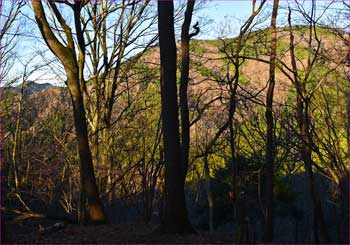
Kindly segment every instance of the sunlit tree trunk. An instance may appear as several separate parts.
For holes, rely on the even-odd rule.
[[[92,157],[89,145],[88,138],[88,133],[82,95],[78,86],[76,80],[69,80],[69,77],[67,83],[70,89],[74,111],[74,121],[76,132],[80,162],[80,198],[79,219],[80,223],[101,223],[105,222],[105,218],[102,204],[100,200],[93,167],[92,161]]]
[[[88,132],[82,90],[84,83],[83,72],[85,60],[85,47],[84,38],[80,22],[80,13],[83,2],[76,2],[71,6],[74,14],[74,19],[76,35],[79,49],[79,56],[77,57],[71,28],[66,23],[57,7],[55,2],[48,2],[55,15],[63,29],[66,36],[67,42],[66,46],[59,41],[53,32],[47,20],[41,1],[34,0],[32,4],[37,24],[46,43],[50,49],[59,59],[63,65],[66,73],[67,79],[66,83],[68,87],[72,100],[74,121],[77,141],[78,145],[80,173],[80,199],[78,217],[80,223],[105,223],[105,216],[97,187],[93,166],[91,153],[88,138]]]
[[[14,181],[15,190],[18,191],[19,183],[19,178],[18,173],[19,173],[18,169],[19,159],[18,155],[19,148],[21,144],[21,123],[22,117],[21,119],[22,114],[22,110],[24,97],[24,92],[25,82],[23,79],[21,86],[19,98],[17,104],[17,112],[16,119],[14,136],[12,152],[12,169]]]

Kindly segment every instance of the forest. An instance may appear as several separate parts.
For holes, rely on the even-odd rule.
[[[1,244],[175,244],[349,244],[350,132],[350,2],[346,0],[305,1],[287,0],[206,1],[198,0],[30,0],[0,0],[0,85],[1,233]]]

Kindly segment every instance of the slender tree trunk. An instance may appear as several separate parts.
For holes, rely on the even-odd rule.
[[[234,117],[236,110],[237,105],[237,101],[236,96],[239,83],[240,71],[239,72],[240,65],[240,61],[238,57],[240,51],[242,46],[242,41],[243,33],[241,33],[239,39],[239,46],[236,50],[236,59],[234,65],[235,69],[235,73],[233,79],[230,78],[229,73],[229,67],[227,73],[227,80],[229,84],[229,91],[230,95],[229,106],[228,125],[229,131],[229,141],[231,157],[232,169],[232,190],[233,194],[232,197],[234,212],[234,216],[238,223],[238,228],[236,234],[236,239],[237,243],[242,243],[245,231],[244,224],[245,213],[241,209],[242,205],[244,205],[240,199],[238,178],[239,174],[238,169],[239,171],[238,161],[235,160],[235,142],[234,121]]]
[[[309,111],[309,106],[310,102],[306,92],[306,81],[301,81],[299,78],[295,55],[294,41],[294,37],[292,29],[291,18],[291,9],[289,9],[288,21],[289,25],[290,39],[290,53],[294,79],[293,83],[297,91],[297,120],[299,129],[301,144],[301,153],[307,175],[308,174],[309,179],[309,183],[310,193],[312,201],[313,211],[313,231],[314,235],[315,243],[320,243],[320,237],[322,240],[321,242],[328,243],[330,241],[325,223],[320,197],[317,188],[315,181],[314,174],[312,168],[313,161],[312,160],[312,139],[310,126]],[[312,68],[308,65],[309,69]]]
[[[233,123],[235,111],[236,111],[236,93],[238,85],[239,74],[238,69],[240,68],[236,64],[236,75],[234,87],[230,80],[230,96],[229,119],[229,124],[228,122],[230,140],[229,141],[231,154],[232,172],[232,193],[233,193],[232,197],[234,212],[234,217],[236,220],[238,226],[235,235],[236,243],[244,243],[244,239],[246,232],[245,221],[244,223],[245,217],[245,210],[241,207],[244,207],[244,200],[241,200],[240,190],[239,185],[238,179],[239,175],[239,170],[238,172],[239,167],[235,157],[235,135]]]
[[[350,196],[350,177],[349,170],[348,168],[346,172],[344,175],[341,179],[340,186],[342,190],[342,207],[341,205],[342,212],[340,213],[344,216],[340,219],[342,220],[340,227],[341,233],[340,237],[341,241],[341,243],[348,244],[350,243],[350,238],[349,234],[350,226],[350,215],[349,211],[350,203],[349,204]]]
[[[236,160],[235,162],[235,135],[233,123],[234,119],[234,116],[236,108],[236,93],[238,85],[239,77],[239,66],[237,65],[235,66],[236,72],[236,76],[235,83],[233,86],[232,81],[229,81],[230,95],[229,116],[228,120],[229,136],[229,142],[231,154],[232,172],[232,190],[233,194],[232,199],[233,200],[235,216],[237,216],[238,212],[240,212],[238,202],[239,196],[238,191],[239,193],[238,182],[238,164]]]
[[[181,37],[181,61],[182,59],[181,67],[180,90],[179,92],[180,96],[181,122],[181,142],[182,158],[184,175],[183,177],[185,182],[185,180],[188,167],[190,139],[190,124],[189,120],[188,97],[188,92],[189,74],[190,56],[189,52],[190,46],[190,36],[189,32],[193,11],[195,3],[195,0],[187,1],[187,5],[185,13],[185,18],[182,26]]]
[[[19,184],[18,167],[19,160],[18,157],[18,151],[19,147],[21,144],[21,118],[22,110],[24,95],[24,90],[25,82],[23,79],[21,86],[21,92],[19,96],[19,98],[17,110],[16,124],[13,144],[12,155],[12,162],[13,174],[14,178],[15,190],[18,191]]]
[[[99,167],[100,155],[99,143],[100,137],[100,109],[98,104],[99,104],[98,95],[96,95],[96,105],[95,103],[96,111],[94,116],[92,119],[91,131],[93,135],[92,139],[92,152],[94,165],[97,171],[97,176],[99,175],[98,172],[100,165]],[[98,91],[95,93],[98,94]]]
[[[301,95],[297,95],[298,99],[297,104],[298,121],[299,127],[302,143],[302,156],[304,163],[305,168],[309,178],[309,184],[310,192],[312,200],[314,213],[314,233],[315,243],[329,243],[330,240],[327,231],[321,202],[319,192],[318,192],[312,167],[312,151],[311,144],[312,146],[312,141],[310,133],[308,116],[307,109],[308,105],[304,105],[302,100]]]
[[[350,194],[350,163],[349,163],[345,165],[346,169],[346,172],[343,177],[341,181],[341,185],[343,190],[344,210],[345,210],[344,214],[344,223],[342,227],[342,230],[344,230],[342,239],[345,244],[350,242],[349,233],[350,227],[349,223],[350,223],[349,209],[350,205],[349,206]],[[346,76],[348,81],[347,100],[347,148],[348,146],[347,153],[349,159],[350,157],[350,47],[348,44],[347,61],[347,72]],[[347,43],[350,43],[350,38],[349,36],[349,42]]]
[[[346,172],[341,180],[340,187],[342,189],[343,199],[343,208],[344,212],[343,225],[341,226],[342,234],[343,234],[341,238],[343,243],[345,244],[350,242],[349,234],[350,214],[349,210],[350,194],[349,190],[350,178],[350,170],[349,165],[347,165]],[[346,77],[348,81],[348,87],[347,108],[347,115],[348,119],[347,124],[347,138],[348,150],[347,154],[349,159],[350,157],[350,44],[350,39],[348,39],[344,44],[348,44],[347,63],[348,70],[347,71]]]
[[[185,199],[184,186],[184,171],[182,162],[179,129],[178,108],[177,97],[176,74],[177,67],[176,62],[176,47],[174,29],[174,6],[172,1],[164,1],[158,0],[158,18],[159,40],[161,68],[161,93],[163,138],[165,158],[166,201],[165,220],[162,228],[165,232],[172,233],[185,233],[193,231],[188,219]]]
[[[266,98],[266,110],[265,114],[267,122],[266,149],[266,164],[265,169],[266,191],[266,202],[265,221],[264,242],[272,242],[273,236],[273,193],[274,171],[275,150],[274,141],[274,129],[273,106],[273,102],[275,82],[275,72],[276,50],[277,38],[276,23],[278,8],[279,0],[274,0],[273,10],[272,14],[271,23],[271,47],[269,77],[269,84],[267,93]]]
[[[214,204],[212,192],[211,188],[210,173],[209,167],[208,156],[206,153],[204,156],[204,168],[205,180],[207,196],[208,203],[209,209],[209,229],[210,233],[213,233],[214,229],[213,218],[214,212],[213,214],[214,208]]]
[[[346,128],[347,136],[347,154],[349,158],[350,156],[350,71],[348,75],[347,73],[348,78],[348,82],[347,97],[347,124]]]
[[[101,171],[101,176],[103,176],[103,183],[101,187],[101,192],[109,193],[108,197],[107,197],[109,201],[111,201],[112,195],[111,187],[112,179],[111,173],[112,168],[111,157],[111,144],[110,135],[111,129],[110,125],[107,125],[107,127],[101,131],[100,137],[101,135],[100,154],[100,160],[99,164]]]
[[[349,158],[350,156],[350,44],[350,38],[348,35],[348,39],[345,39],[345,36],[344,39],[344,44],[349,47],[348,48],[346,58],[346,64],[345,64],[347,68],[346,70],[346,74],[345,75],[348,82],[347,87],[347,94],[346,92],[347,100],[347,124],[346,128],[347,142],[347,154]]]

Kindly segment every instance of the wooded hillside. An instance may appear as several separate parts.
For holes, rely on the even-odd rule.
[[[151,1],[95,2],[85,1],[49,2],[33,1],[31,10],[42,38],[65,76],[65,85],[58,86],[31,80],[39,66],[28,72],[29,64],[22,63],[25,68],[21,77],[1,87],[2,119],[1,168],[1,202],[2,242],[9,243],[304,243],[349,243],[350,81],[349,77],[350,37],[348,29],[321,23],[315,16],[317,2],[313,0],[308,11],[299,2],[292,8],[284,8],[278,0],[274,0],[268,19],[269,27],[255,28],[266,8],[266,1],[252,1],[252,13],[240,28],[237,36],[208,40],[197,38],[203,26],[191,20],[197,1],[188,1],[179,7],[171,2],[159,1],[155,8]],[[286,24],[275,27],[279,11],[287,13]],[[345,1],[342,6],[344,13],[349,13],[350,7]],[[181,39],[177,39],[177,25],[181,25]],[[19,11],[23,6],[12,4],[13,11]],[[2,79],[8,79],[10,73],[2,73]],[[15,42],[2,37],[2,43]],[[2,62],[11,57],[3,53]],[[298,13],[305,19],[294,19]],[[66,17],[70,10],[73,20]],[[14,20],[19,17],[11,12]]]

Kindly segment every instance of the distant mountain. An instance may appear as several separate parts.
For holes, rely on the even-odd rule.
[[[51,88],[55,88],[57,87],[49,83],[39,83],[32,81],[28,81],[24,83],[24,94],[29,95],[45,90]],[[18,94],[21,92],[22,84],[20,84],[16,86],[11,86],[3,88],[6,90],[7,89],[14,93]]]
[[[47,89],[48,88],[55,87],[55,86],[49,83],[37,83],[33,81],[30,81],[25,84],[25,90],[30,91],[30,93],[32,93]],[[20,89],[20,86],[19,87]]]

